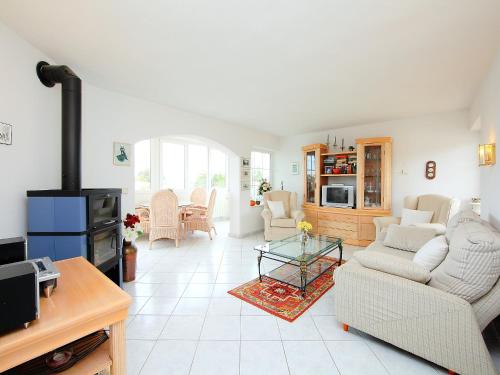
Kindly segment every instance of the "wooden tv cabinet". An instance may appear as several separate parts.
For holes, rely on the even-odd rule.
[[[390,216],[392,212],[385,210],[370,210],[341,208],[321,207],[317,207],[304,205],[303,210],[305,214],[304,220],[310,222],[313,226],[313,232],[319,234],[342,238],[346,244],[361,246],[367,246],[375,240],[375,227],[373,223],[373,217]]]
[[[338,150],[330,152],[325,144],[314,144],[303,147],[304,163],[304,185],[303,208],[305,215],[305,220],[312,224],[314,233],[338,237],[342,238],[346,244],[366,246],[375,240],[375,228],[372,218],[391,215],[391,177],[392,137],[380,137],[356,139],[356,151]],[[356,208],[339,208],[325,207],[321,205],[321,195],[322,185],[341,184],[356,186]]]

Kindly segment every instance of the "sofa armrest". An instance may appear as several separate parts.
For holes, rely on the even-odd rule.
[[[291,218],[293,218],[294,219],[296,224],[298,224],[298,222],[302,221],[302,220],[305,216],[304,212],[301,210],[292,210],[291,213]]]
[[[391,224],[399,224],[401,220],[401,218],[395,217],[391,217],[388,216],[384,217],[375,217],[373,220],[376,230],[376,240],[382,240],[382,238],[381,233]]]
[[[496,374],[491,357],[487,349],[471,305],[465,300],[432,287],[399,277],[363,267],[357,262],[349,262],[335,270],[335,307],[337,320],[442,366],[461,374]]]
[[[270,228],[271,224],[272,215],[271,211],[268,208],[264,208],[261,213],[261,215],[264,219],[265,224],[265,228]]]

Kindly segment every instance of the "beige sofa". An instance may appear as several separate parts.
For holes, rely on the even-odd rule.
[[[279,240],[289,236],[291,236],[298,232],[297,225],[304,217],[304,212],[298,209],[297,194],[298,193],[279,190],[264,193],[264,208],[261,214],[264,220],[264,233],[266,241]],[[269,201],[283,201],[286,217],[287,218],[273,218],[267,202]]]
[[[428,195],[414,196],[407,196],[404,200],[404,207],[409,209],[434,212],[432,219],[430,224],[423,224],[420,226],[423,226],[435,229],[438,234],[444,233],[449,219],[459,212],[460,204],[460,200],[459,199],[433,194],[426,194]],[[400,224],[401,218],[399,217],[378,217],[373,220],[376,228],[376,239],[383,239],[383,234],[390,224]]]
[[[497,373],[481,333],[488,324],[500,314],[500,284],[499,279],[488,292],[472,303],[455,295],[425,284],[362,266],[356,259],[352,259],[335,271],[336,318],[347,328],[351,326],[446,368],[463,375],[492,375]],[[375,241],[365,250],[373,253],[388,254],[407,259],[413,259],[414,252],[403,251],[385,246],[381,241]],[[454,228],[448,227],[447,238],[451,248],[446,258],[450,257],[452,246],[456,246],[461,251],[465,245],[457,241],[461,227],[458,223]],[[446,259],[438,268],[430,273],[431,283],[435,272],[445,263]],[[469,246],[478,246],[474,241],[474,237],[466,237],[471,238]],[[462,239],[464,234],[473,236],[475,233],[462,232]],[[480,224],[492,229],[486,222]],[[496,239],[499,233],[491,232]],[[498,254],[494,260],[498,264]],[[498,250],[498,243],[494,243]]]

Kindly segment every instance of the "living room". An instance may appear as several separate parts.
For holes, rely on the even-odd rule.
[[[21,321],[27,326],[0,333],[0,372],[37,358],[43,366],[62,366],[69,373],[154,374],[248,374],[273,372],[287,374],[437,374],[494,374],[500,369],[500,337],[498,319],[500,200],[496,199],[500,176],[495,161],[495,142],[500,130],[500,4],[495,1],[397,2],[393,0],[277,3],[140,3],[4,1],[0,5],[0,44],[4,52],[0,65],[0,167],[4,176],[0,188],[4,212],[0,224],[0,243],[13,237],[27,242],[27,259],[48,257],[59,273],[58,285],[43,280],[37,319]],[[109,228],[115,247],[116,263],[98,259],[98,241]],[[449,282],[451,262],[465,262],[453,249],[470,249],[458,285]],[[447,249],[430,269],[421,254],[439,239]],[[98,222],[96,206],[113,198],[113,214]],[[75,356],[88,334],[94,334],[93,352]],[[14,313],[5,312],[1,320],[15,322]],[[6,307],[14,297],[1,294]],[[68,229],[73,218],[80,227]],[[481,233],[480,239],[462,234]]]

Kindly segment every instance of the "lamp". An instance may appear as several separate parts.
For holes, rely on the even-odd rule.
[[[479,159],[479,166],[487,166],[494,165],[496,161],[496,156],[495,145],[494,143],[492,144],[480,144],[479,147],[478,151]]]

